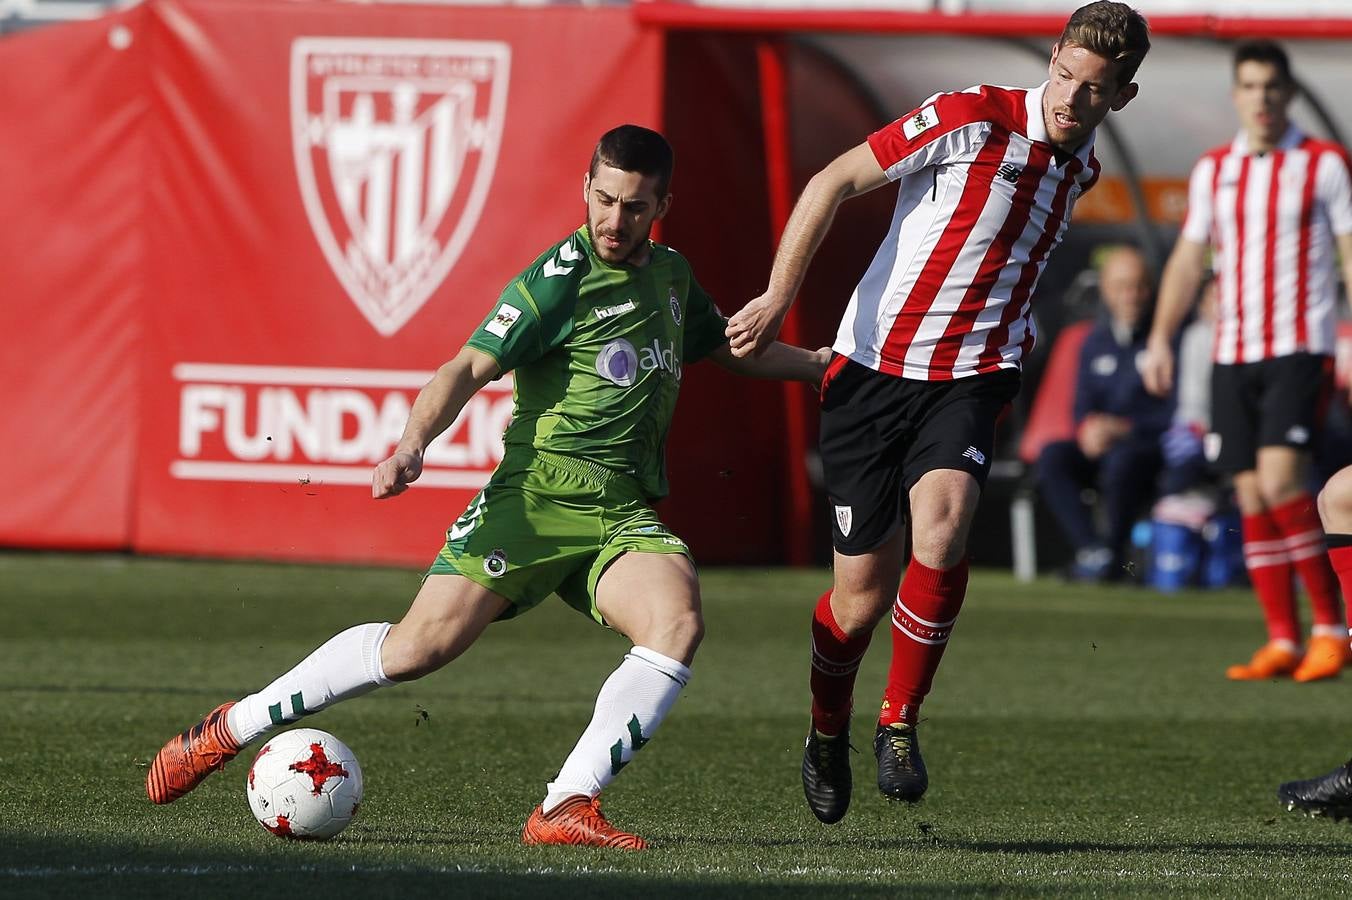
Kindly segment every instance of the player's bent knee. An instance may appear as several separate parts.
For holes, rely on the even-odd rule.
[[[896,597],[896,590],[891,588],[862,591],[844,591],[839,588],[833,588],[832,614],[841,630],[852,637],[871,631],[882,617],[891,607]]]
[[[1335,473],[1317,496],[1317,505],[1320,517],[1326,531],[1333,533],[1347,533],[1352,530],[1352,467]]]
[[[705,628],[701,612],[692,609],[655,617],[639,633],[628,635],[637,645],[644,646],[670,657],[677,659],[688,665],[703,640]]]

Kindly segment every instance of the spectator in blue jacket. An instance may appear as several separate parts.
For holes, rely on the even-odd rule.
[[[1155,484],[1164,464],[1160,438],[1172,421],[1174,399],[1155,397],[1145,389],[1138,367],[1151,321],[1153,283],[1144,256],[1134,248],[1119,245],[1102,253],[1099,269],[1099,291],[1106,313],[1086,337],[1081,352],[1074,402],[1075,438],[1046,445],[1037,462],[1040,491],[1076,554],[1070,573],[1075,580],[1104,581],[1119,578],[1124,554],[1135,518],[1155,497]],[[1101,518],[1084,499],[1087,490],[1093,488],[1103,508]]]

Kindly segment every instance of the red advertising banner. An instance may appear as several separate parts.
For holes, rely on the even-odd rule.
[[[5,219],[0,253],[0,544],[89,548],[126,547],[133,502],[136,426],[140,412],[139,369],[145,291],[142,222],[147,103],[144,89],[144,61],[132,40],[145,11],[137,9],[98,21],[40,30],[0,41],[0,124],[0,207]]]
[[[394,448],[414,395],[439,364],[453,356],[508,280],[583,218],[581,183],[597,136],[624,120],[659,127],[659,36],[637,31],[626,10],[446,8],[307,3],[156,2],[148,4],[152,146],[147,217],[149,287],[133,539],[141,551],[412,563],[429,563],[445,531],[500,458],[500,436],[512,409],[509,378],[481,393],[427,455],[427,469],[415,489],[393,501],[370,500],[370,469]]]

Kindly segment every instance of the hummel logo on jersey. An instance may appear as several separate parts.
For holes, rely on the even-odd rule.
[[[997,173],[1002,179],[1012,184],[1017,183],[1024,170],[1008,162],[1000,167]]]
[[[979,465],[984,466],[986,462],[986,455],[977,448],[970,445],[961,455],[972,460]]]
[[[939,124],[939,118],[934,106],[930,105],[918,111],[903,123],[902,127],[903,133],[907,140],[913,140],[924,131]]]
[[[629,300],[624,303],[618,305],[602,308],[595,308],[594,312],[598,320],[602,320],[608,318],[632,311],[638,307],[633,300]]]
[[[514,326],[521,314],[521,310],[509,304],[503,303],[499,307],[492,320],[485,324],[484,330],[500,338],[505,338],[508,331]]]
[[[544,263],[543,270],[545,277],[551,277],[569,274],[573,269],[574,265],[564,265],[551,258]],[[565,243],[558,249],[558,258],[564,263],[574,263],[581,258],[581,253],[571,247],[571,243]]]

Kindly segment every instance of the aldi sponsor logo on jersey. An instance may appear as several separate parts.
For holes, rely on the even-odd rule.
[[[339,37],[301,37],[291,47],[290,92],[292,140],[298,182],[310,225],[329,265],[353,302],[376,330],[383,335],[395,334],[442,283],[464,250],[482,212],[495,169],[507,107],[510,47],[502,42]]]
[[[620,387],[631,387],[641,371],[658,370],[669,374],[679,382],[682,375],[681,361],[677,355],[673,344],[669,343],[664,347],[657,338],[641,348],[635,348],[631,342],[623,338],[617,338],[604,346],[597,356],[596,367],[598,374]]]
[[[369,370],[179,363],[172,371],[179,388],[178,452],[169,469],[175,479],[300,484],[360,485],[369,489],[372,467],[387,457],[397,445],[416,394],[434,373],[428,371]],[[485,386],[468,403],[452,425],[426,449],[419,486],[480,489],[503,456],[502,436],[512,414],[512,378],[508,375]]]

